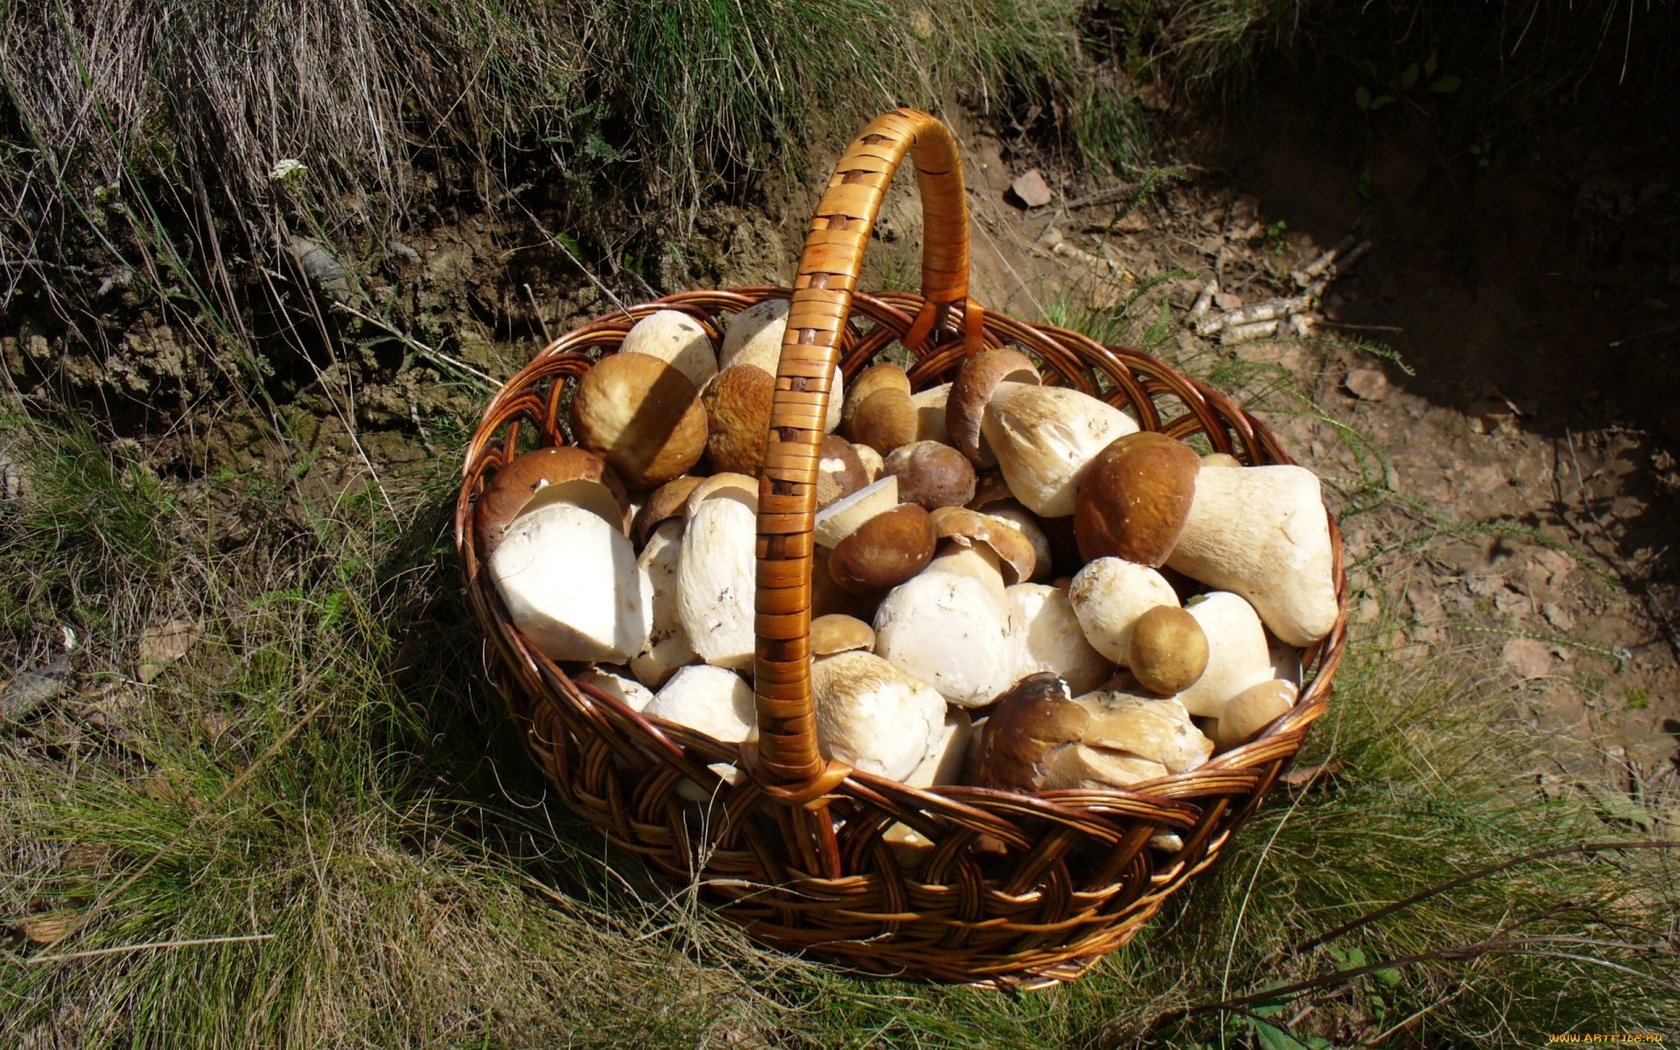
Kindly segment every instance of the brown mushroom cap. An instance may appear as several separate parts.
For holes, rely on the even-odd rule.
[[[849,434],[854,414],[865,399],[882,390],[897,390],[908,396],[913,392],[906,372],[901,366],[890,363],[880,363],[867,368],[847,385],[842,413],[843,424]]]
[[[1142,431],[1116,439],[1095,457],[1079,480],[1075,509],[1075,530],[1081,556],[1087,561],[1112,556],[1155,568],[1166,563],[1188,516],[1200,460],[1194,451],[1182,442],[1156,432]]]
[[[1217,745],[1222,749],[1235,747],[1247,741],[1267,725],[1291,709],[1297,699],[1297,691],[1293,684],[1284,680],[1271,680],[1252,685],[1228,700],[1220,716],[1214,732]]]
[[[930,515],[940,542],[950,540],[964,546],[986,548],[998,557],[1004,584],[1013,584],[1032,579],[1036,566],[1036,554],[1031,543],[1022,532],[1009,524],[985,514],[960,507],[940,507]]]
[[[653,487],[689,471],[706,448],[706,414],[693,383],[679,370],[651,354],[612,354],[591,368],[578,381],[572,405],[572,426],[581,446],[600,453],[631,488]]]
[[[899,478],[899,496],[904,502],[917,504],[930,511],[945,506],[962,506],[974,497],[975,473],[972,465],[956,448],[933,441],[916,441],[896,448],[884,459],[884,471]]]
[[[869,446],[885,456],[900,446],[916,440],[918,424],[917,410],[909,394],[894,388],[878,389],[862,399],[850,420],[849,432],[853,440]]]
[[[810,629],[810,644],[812,656],[820,658],[848,651],[872,649],[875,641],[874,631],[869,624],[858,618],[843,614],[827,614],[812,618]]]
[[[952,444],[977,467],[996,466],[996,460],[982,440],[981,421],[986,405],[997,385],[1003,382],[1039,384],[1041,375],[1026,354],[1007,348],[993,348],[981,352],[965,360],[952,387],[946,405],[946,425]]]
[[[896,586],[921,572],[931,562],[936,543],[933,521],[927,511],[915,504],[906,503],[869,519],[836,546],[828,562],[828,569],[835,582],[850,593],[863,594]]]
[[[759,492],[758,482],[753,476],[733,472],[722,472],[701,479],[690,491],[684,505],[684,517],[692,517],[700,503],[721,493],[742,503],[752,506],[756,510]]]
[[[706,447],[715,470],[756,475],[762,467],[767,445],[770,415],[775,389],[775,377],[755,365],[736,364],[718,373],[702,391],[708,429]]]
[[[1089,712],[1071,700],[1066,683],[1053,673],[1043,672],[1024,677],[1000,697],[985,725],[975,761],[974,776],[977,786],[1014,791],[1038,790],[1052,760],[1060,749],[1078,743],[1091,722]]]
[[[635,518],[632,533],[638,549],[645,545],[649,536],[664,521],[685,516],[688,497],[704,479],[698,476],[684,475],[663,484],[652,492]]]
[[[549,502],[572,501],[596,513],[628,533],[630,506],[625,487],[599,454],[571,446],[546,447],[519,455],[493,476],[476,504],[474,518],[478,558],[487,559],[515,518],[524,511]]]
[[[884,471],[884,461],[882,456],[870,446],[853,442],[853,449],[864,469],[869,483],[877,482]]]
[[[1197,619],[1183,608],[1164,605],[1148,609],[1135,622],[1131,632],[1127,665],[1140,685],[1153,692],[1171,697],[1195,683],[1206,668],[1209,656],[1208,640]]]
[[[853,444],[835,435],[826,435],[820,445],[817,479],[817,507],[824,507],[867,486],[871,479]]]

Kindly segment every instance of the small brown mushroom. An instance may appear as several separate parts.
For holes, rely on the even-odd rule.
[[[645,545],[653,532],[666,520],[685,518],[687,499],[704,478],[697,476],[685,475],[665,483],[653,491],[636,515],[633,525],[632,536],[639,548]]]
[[[906,372],[901,366],[890,363],[881,363],[869,367],[859,374],[848,387],[842,414],[843,426],[848,434],[852,434],[851,425],[856,411],[867,398],[882,390],[897,390],[908,396],[913,392]],[[853,441],[859,440],[853,435]]]
[[[850,651],[872,651],[875,638],[873,630],[867,623],[856,617],[843,614],[826,614],[813,617],[810,627],[810,644],[812,656],[819,659]]]
[[[1079,552],[1086,561],[1113,556],[1157,569],[1168,560],[1189,513],[1200,461],[1195,452],[1182,442],[1156,432],[1145,431],[1123,436],[1101,450],[1079,477],[1074,516]]]
[[[972,465],[953,447],[932,441],[916,441],[894,449],[884,460],[884,471],[899,478],[899,496],[903,502],[917,504],[929,511],[942,507],[961,507],[974,496],[975,476]]]
[[[918,427],[917,411],[910,395],[893,388],[877,390],[862,400],[851,418],[850,433],[853,440],[869,446],[885,456],[900,446],[916,440]]]
[[[1004,584],[1015,584],[1031,579],[1036,568],[1037,555],[1027,537],[1011,525],[989,515],[959,507],[940,507],[930,515],[940,542],[950,541],[966,547],[984,547],[1000,561],[999,570]]]
[[[828,564],[830,574],[841,587],[854,594],[863,594],[893,587],[909,579],[926,568],[934,554],[936,539],[933,522],[928,512],[915,504],[906,503],[871,518],[846,537],[834,548]]]
[[[981,423],[985,408],[997,386],[1003,382],[1039,384],[1040,375],[1030,359],[1016,349],[996,348],[985,350],[965,360],[953,385],[946,404],[946,426],[953,445],[978,467],[996,466],[996,459],[982,435]]]
[[[572,406],[572,426],[581,446],[600,453],[631,488],[650,488],[687,472],[704,452],[707,433],[706,414],[694,385],[681,371],[652,355],[638,354],[612,354],[591,368],[578,380]]]
[[[1216,742],[1221,749],[1229,749],[1249,740],[1265,727],[1291,709],[1295,703],[1297,691],[1293,684],[1284,680],[1270,680],[1253,685],[1234,696],[1226,703],[1214,730]]]
[[[1038,673],[1023,678],[1001,696],[984,726],[972,772],[977,786],[1012,791],[1034,791],[1040,789],[1051,764],[1062,749],[1075,745],[1084,735],[1090,723],[1090,714],[1071,699],[1066,683],[1052,673]]]
[[[832,550],[842,540],[865,521],[898,505],[898,483],[895,477],[889,475],[819,510],[814,519],[813,535],[816,545]]]
[[[1178,606],[1162,605],[1148,610],[1135,620],[1130,637],[1128,666],[1140,685],[1153,692],[1169,696],[1177,694],[1193,685],[1200,677],[1207,666],[1209,654],[1208,640],[1195,616]]]

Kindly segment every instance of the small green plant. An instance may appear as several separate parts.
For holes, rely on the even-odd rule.
[[[1380,85],[1374,89],[1361,82],[1354,90],[1354,104],[1361,113],[1373,114],[1397,102],[1418,94],[1447,95],[1457,93],[1462,87],[1462,79],[1455,74],[1437,73],[1438,56],[1432,53],[1422,64],[1413,62],[1397,74],[1382,78],[1375,63],[1368,61],[1364,64],[1367,74]]]

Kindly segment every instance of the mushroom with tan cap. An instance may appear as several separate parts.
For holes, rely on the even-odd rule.
[[[948,541],[960,547],[982,547],[994,559],[1003,585],[1011,585],[1031,579],[1037,568],[1037,553],[1025,535],[1008,523],[991,515],[959,507],[940,507],[930,515],[940,543]]]
[[[1200,766],[1211,756],[1214,744],[1196,726],[1185,706],[1178,699],[1152,697],[1124,687],[1096,691],[1075,698],[1073,702],[1086,710],[1091,720],[1081,742],[1087,745],[1130,754],[1162,764],[1172,773],[1183,773]]]
[[[1200,471],[1188,517],[1166,565],[1213,588],[1235,592],[1248,600],[1274,635],[1290,645],[1308,646],[1330,633],[1339,615],[1329,524],[1318,478],[1309,470],[1295,465],[1280,464]]]
[[[1287,681],[1274,679],[1253,685],[1229,699],[1225,705],[1214,730],[1216,742],[1221,749],[1228,749],[1244,743],[1293,707],[1297,694],[1295,686]]]
[[[842,614],[826,614],[813,617],[810,626],[810,647],[813,658],[819,659],[845,652],[858,651],[872,651],[875,639],[874,633],[869,624],[856,617]]]
[[[579,444],[602,455],[630,488],[650,488],[686,473],[697,461],[705,448],[707,433],[706,415],[694,384],[678,369],[649,354],[614,354],[603,359],[577,380],[572,406],[572,427]]]
[[[1189,688],[1200,678],[1207,666],[1209,655],[1207,638],[1198,620],[1189,612],[1174,605],[1161,605],[1146,611],[1133,625],[1126,664],[1141,685],[1152,692],[1170,696]]]
[[[627,333],[619,349],[619,353],[639,353],[653,356],[677,368],[699,389],[718,371],[718,357],[710,338],[701,324],[691,316],[679,310],[659,310],[637,321]]]
[[[1039,372],[1028,357],[1017,350],[1006,348],[994,348],[981,351],[963,362],[946,402],[946,427],[952,444],[977,467],[993,467],[997,461],[982,433],[982,420],[985,409],[997,387],[1003,382],[1036,385],[1040,382]]]
[[[1117,438],[1138,431],[1137,423],[1119,409],[1072,388],[1005,383],[997,387],[982,416],[981,430],[1014,496],[1035,513],[1050,519],[1074,514],[1078,477],[1091,460]]]
[[[638,547],[645,545],[653,531],[666,520],[685,518],[688,497],[704,479],[699,476],[685,475],[665,483],[652,491],[636,514],[633,522],[632,535]]]
[[[720,371],[701,391],[708,429],[706,451],[715,470],[755,475],[761,470],[766,450],[775,382],[773,375],[754,365],[738,364]]]
[[[860,401],[849,422],[849,432],[853,441],[867,445],[885,457],[901,445],[916,441],[918,433],[918,413],[911,396],[894,388],[888,387],[876,391]]]
[[[1041,579],[1049,577],[1054,566],[1054,556],[1048,535],[1035,516],[1017,501],[1008,499],[1000,501],[976,505],[972,500],[969,507],[981,510],[984,514],[1014,527],[1026,538],[1034,551],[1035,561],[1032,578]]]
[[[961,507],[974,497],[975,475],[973,467],[955,448],[933,441],[915,441],[897,448],[884,458],[884,471],[899,478],[899,498],[906,503],[917,504],[930,511],[943,507]]]
[[[706,663],[727,668],[744,668],[752,664],[755,649],[754,610],[756,580],[757,503],[756,484],[748,491],[730,476],[713,476],[698,486],[689,498],[689,515],[683,535],[678,571],[678,616],[691,645]]]
[[[883,591],[906,581],[926,568],[934,555],[936,539],[933,521],[927,511],[913,503],[906,503],[869,519],[842,540],[833,550],[828,562],[829,573],[842,588],[855,595]]]
[[[941,694],[876,655],[851,650],[813,662],[812,687],[817,739],[824,755],[874,774],[901,781],[921,764],[940,735],[946,708]]]
[[[489,572],[515,626],[542,652],[555,661],[598,661],[623,664],[642,649],[652,628],[652,585],[648,575],[639,568],[631,542],[622,529],[590,510],[573,503],[555,502],[530,510],[515,519],[488,560]]]
[[[679,605],[680,581],[679,573],[683,546],[684,519],[676,517],[658,523],[638,556],[638,566],[650,579],[653,594],[651,631],[645,644],[630,662],[631,670],[641,682],[656,689],[661,687],[678,668],[701,660],[691,645],[681,618]]]
[[[1019,678],[1033,673],[1051,672],[1060,675],[1075,694],[1093,690],[1112,675],[1115,665],[1086,641],[1065,588],[1035,583],[1019,583],[1006,588],[1010,646],[1015,664],[1014,677]]]
[[[630,503],[622,483],[600,455],[574,446],[545,447],[519,455],[493,476],[474,507],[474,525],[479,559],[488,559],[517,515],[549,503],[570,502],[598,514],[624,531],[628,531]]]
[[[1187,518],[1200,462],[1195,452],[1183,442],[1156,432],[1144,431],[1121,437],[1102,450],[1085,469],[1078,483],[1074,519],[1079,555],[1087,561],[1110,556],[1157,568],[1167,561]]]
[[[1243,598],[1231,592],[1212,592],[1191,599],[1184,609],[1201,627],[1207,643],[1208,657],[1206,669],[1193,684],[1179,692],[1178,698],[1193,715],[1220,717],[1226,703],[1243,690],[1275,677],[1264,629],[1256,612]]]
[[[1129,658],[1132,631],[1138,619],[1147,611],[1161,605],[1177,606],[1177,594],[1163,576],[1154,569],[1117,558],[1101,558],[1087,564],[1072,579],[1069,590],[1070,599],[1085,637],[1096,650],[1117,663],[1124,664]]]
[[[781,349],[785,335],[789,305],[787,300],[776,299],[760,302],[734,316],[726,329],[718,361],[719,370],[725,370],[740,365],[753,365],[773,377],[777,374]],[[837,364],[832,374],[830,398],[824,428],[826,432],[833,432],[840,424],[844,392],[843,374]]]
[[[889,362],[882,362],[866,368],[852,381],[847,390],[842,412],[843,426],[853,441],[859,441],[852,429],[853,418],[863,402],[879,392],[886,390],[895,390],[909,397],[912,393],[912,386],[905,370],[899,365]]]

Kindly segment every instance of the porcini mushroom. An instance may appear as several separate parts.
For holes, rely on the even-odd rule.
[[[961,507],[975,495],[975,474],[972,464],[951,446],[932,441],[914,441],[894,449],[884,460],[884,472],[899,478],[899,498],[906,503],[918,504],[929,511],[942,507]]]
[[[750,493],[724,483],[708,494],[704,483],[690,495],[690,511],[683,537],[678,572],[678,615],[691,645],[706,663],[726,668],[746,668],[752,663],[755,648],[754,611],[756,576],[757,507],[756,490]]]
[[[1293,707],[1297,694],[1294,685],[1287,681],[1274,679],[1252,685],[1229,699],[1217,721],[1214,738],[1221,749],[1228,749],[1244,743]]]
[[[1326,636],[1334,626],[1339,614],[1328,521],[1318,478],[1308,469],[1292,465],[1275,465],[1203,470],[1198,474],[1189,513],[1167,565],[1213,588],[1239,593],[1251,603],[1271,632],[1290,645],[1307,646]]]
[[[514,519],[520,514],[552,502],[570,502],[598,514],[625,532],[629,519],[629,500],[622,484],[601,455],[573,446],[539,448],[516,457],[493,476],[474,507],[474,526],[479,560],[488,559]]]
[[[882,591],[904,582],[927,567],[935,552],[936,536],[933,522],[927,511],[913,503],[906,503],[869,519],[841,541],[833,550],[828,562],[829,573],[842,588],[854,594]]]
[[[1010,646],[1015,664],[1013,677],[1017,679],[1034,673],[1051,672],[1060,675],[1074,693],[1084,693],[1094,689],[1113,674],[1114,663],[1092,647],[1084,637],[1066,589],[1044,584],[1019,583],[1006,588]]]
[[[814,541],[818,546],[832,550],[848,535],[866,521],[898,505],[897,478],[888,475],[869,485],[820,509],[814,517],[813,530]]]
[[[902,781],[908,786],[922,788],[960,783],[972,731],[972,720],[968,711],[961,708],[948,708],[941,726],[930,738],[929,745],[923,759]]]
[[[1072,579],[1069,590],[1070,599],[1085,637],[1096,650],[1117,663],[1124,664],[1129,658],[1132,629],[1140,616],[1158,605],[1178,605],[1177,594],[1161,574],[1153,569],[1117,558],[1101,558],[1087,564]]]
[[[654,487],[689,471],[704,450],[707,434],[706,416],[696,388],[680,370],[649,354],[613,354],[591,367],[577,382],[572,404],[572,425],[580,446],[601,453],[629,487],[638,488]]]
[[[551,503],[519,516],[507,530],[487,566],[514,625],[544,654],[557,661],[596,661],[624,664],[645,645],[652,626],[652,584],[638,566],[632,545],[623,531],[597,514],[571,503]]]
[[[987,547],[965,547],[952,542],[920,574],[890,590],[873,617],[878,654],[913,677],[934,686],[949,702],[962,707],[983,706],[1010,683],[1002,680],[1013,671],[1013,660],[1006,644],[1008,620],[998,559]]]
[[[717,373],[701,392],[708,429],[706,449],[715,470],[755,475],[761,470],[766,450],[775,382],[774,376],[753,365],[737,364]]]
[[[1160,763],[1173,773],[1182,773],[1201,765],[1211,756],[1214,744],[1194,724],[1185,706],[1177,699],[1146,696],[1127,688],[1109,688],[1076,697],[1073,702],[1085,709],[1091,719],[1081,742],[1090,746],[1129,753]]]
[[[863,488],[873,480],[856,451],[856,446],[840,437],[831,434],[825,436],[820,446],[817,479],[817,505],[820,509]]]
[[[1050,766],[1060,751],[1078,743],[1089,725],[1090,715],[1084,708],[1073,702],[1066,683],[1053,673],[1042,673],[1025,676],[1002,695],[986,720],[969,773],[977,786],[1012,791],[1039,791]]]
[[[1263,625],[1254,609],[1238,595],[1230,592],[1212,592],[1191,599],[1184,608],[1201,626],[1207,644],[1208,656],[1206,668],[1193,684],[1179,692],[1178,698],[1192,714],[1220,718],[1227,701],[1250,686],[1275,678]]]
[[[680,669],[660,690],[641,713],[676,723],[703,733],[723,743],[739,743],[756,737],[757,731],[753,690],[738,674],[715,666],[695,665]]]
[[[814,662],[812,669],[813,704],[818,741],[823,754],[868,772],[897,780],[906,777],[923,762],[944,721],[945,702],[938,692],[873,654],[853,650]]]
[[[952,444],[977,467],[995,466],[996,459],[982,434],[982,418],[987,404],[998,386],[1005,382],[1035,385],[1041,381],[1038,370],[1024,353],[1008,348],[991,348],[965,359],[951,388],[946,404],[946,427]]]
[[[627,333],[620,347],[619,353],[639,353],[651,355],[677,368],[699,389],[718,371],[717,354],[709,337],[700,323],[693,317],[681,311],[668,309],[654,312],[636,322]]]
[[[650,579],[652,590],[652,615],[651,630],[646,643],[630,662],[630,669],[643,684],[659,689],[678,668],[701,660],[690,643],[682,621],[679,607],[680,579],[679,574],[683,545],[682,540],[685,524],[682,518],[671,518],[660,523],[649,537],[638,558],[638,566]]]
[[[1117,438],[1138,431],[1137,423],[1117,408],[1071,388],[1004,383],[997,387],[982,416],[981,431],[1015,497],[1038,515],[1053,518],[1074,514],[1079,475],[1095,455]]]
[[[1175,605],[1162,605],[1145,611],[1133,625],[1126,664],[1141,685],[1152,692],[1171,696],[1189,688],[1200,678],[1208,663],[1209,649],[1205,634],[1194,615]]]
[[[736,315],[727,326],[719,356],[719,369],[726,369],[743,364],[756,366],[774,378],[777,374],[781,349],[785,334],[789,305],[787,300],[776,299],[760,302]],[[832,373],[828,411],[825,417],[825,432],[833,432],[840,424],[844,391],[844,378],[837,365]]]
[[[1074,521],[1079,553],[1086,561],[1112,556],[1156,568],[1167,562],[1188,514],[1200,461],[1195,452],[1182,442],[1157,432],[1142,431],[1119,438],[1099,452],[1082,473],[1077,488]]]

